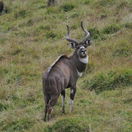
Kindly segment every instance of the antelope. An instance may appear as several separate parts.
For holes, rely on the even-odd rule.
[[[48,1],[47,5],[50,6],[55,5],[56,1],[57,0],[48,0]]]
[[[3,1],[0,1],[0,15],[3,13],[7,13],[8,11],[8,10]]]
[[[43,90],[45,101],[45,110],[44,121],[48,120],[51,118],[51,114],[53,109],[53,107],[57,102],[59,96],[61,95],[62,97],[62,113],[65,113],[65,90],[66,88],[70,88],[70,112],[74,111],[73,110],[73,107],[74,99],[76,91],[76,84],[79,77],[83,75],[81,74],[85,71],[87,63],[88,63],[88,57],[87,53],[86,48],[91,45],[90,32],[84,28],[83,22],[81,22],[81,27],[85,34],[85,36],[83,40],[81,41],[80,42],[74,39],[70,38],[70,29],[68,25],[67,26],[67,32],[66,39],[70,44],[73,49],[74,49],[74,53],[70,56],[62,55],[50,66],[43,76]]]
[[[4,4],[1,0],[0,3],[0,12],[1,14],[4,9]]]

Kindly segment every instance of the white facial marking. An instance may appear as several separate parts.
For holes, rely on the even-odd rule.
[[[82,46],[81,45],[80,49],[84,49],[86,47]]]
[[[79,58],[79,59],[82,63],[87,64],[88,62],[88,56],[84,57],[86,58]]]
[[[81,46],[78,51],[78,55],[79,53],[80,50],[86,48],[83,46]]]

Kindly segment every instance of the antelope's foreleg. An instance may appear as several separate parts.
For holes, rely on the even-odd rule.
[[[61,93],[62,99],[62,113],[65,113],[65,91],[64,89]]]
[[[74,99],[76,91],[76,88],[72,88],[74,89],[71,89],[70,98],[70,112],[74,111],[73,110]]]

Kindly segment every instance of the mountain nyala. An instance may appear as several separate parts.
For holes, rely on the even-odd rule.
[[[58,99],[61,94],[62,98],[62,112],[65,113],[65,90],[66,88],[70,88],[70,112],[74,111],[73,110],[73,107],[74,99],[76,92],[76,84],[79,77],[83,75],[81,74],[85,71],[87,63],[88,63],[88,56],[86,48],[91,45],[90,32],[84,28],[83,22],[81,22],[81,27],[85,34],[85,36],[82,41],[78,41],[74,39],[70,38],[70,29],[68,25],[67,26],[67,32],[66,39],[74,50],[73,54],[71,56],[61,55],[48,69],[43,75],[43,90],[45,102],[45,110],[44,121],[50,120],[53,107],[57,102]]]

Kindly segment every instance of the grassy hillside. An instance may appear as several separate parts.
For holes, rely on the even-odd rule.
[[[58,6],[47,8],[46,0],[4,0],[5,3],[8,9],[8,13],[0,15],[0,131],[3,132],[78,132],[132,132],[132,1],[130,0],[58,0]],[[84,35],[80,27],[80,22],[82,19],[85,23],[85,24],[92,34],[93,45],[88,49],[89,59],[89,63],[85,73],[82,78],[79,79],[77,86],[77,92],[75,100],[74,111],[73,113],[69,113],[69,89],[67,92],[66,115],[61,114],[61,101],[60,97],[58,103],[55,107],[52,120],[46,123],[42,121],[43,115],[44,101],[42,91],[42,72],[46,70],[55,59],[62,54],[70,55],[73,51],[67,44],[66,40],[64,39],[66,32],[66,24],[70,25],[72,29],[72,36],[75,38],[81,39]]]

